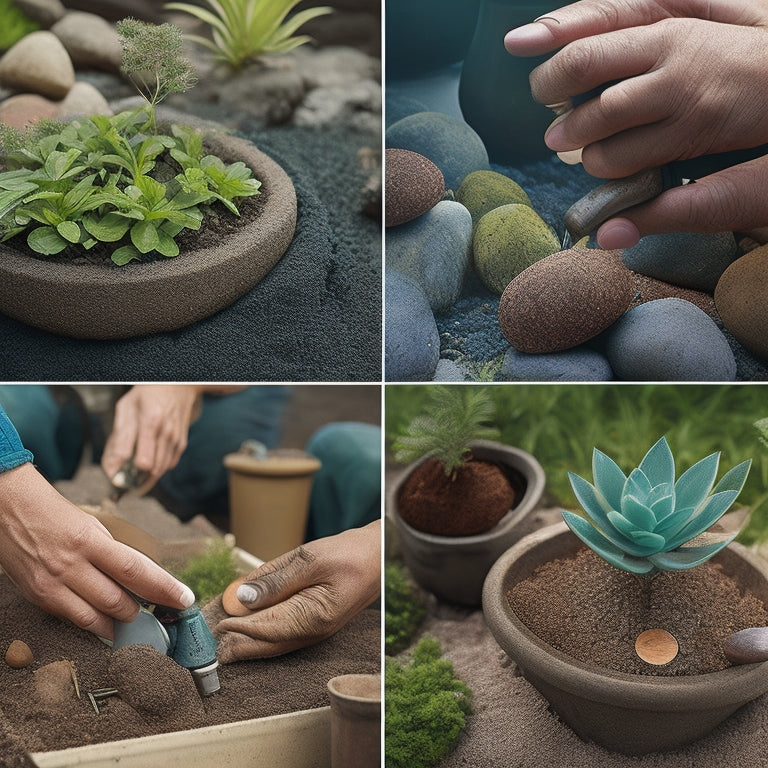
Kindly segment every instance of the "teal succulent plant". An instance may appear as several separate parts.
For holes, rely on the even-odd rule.
[[[571,486],[586,514],[586,518],[567,511],[562,512],[565,522],[584,543],[609,563],[620,569],[638,574],[687,569],[705,562],[734,539],[739,529],[704,533],[723,516],[741,491],[750,468],[751,460],[740,463],[725,474],[712,490],[718,468],[720,453],[715,453],[697,462],[675,482],[674,459],[666,440],[663,436],[648,452],[638,467],[626,476],[614,461],[597,449],[593,452],[593,485],[577,475],[569,473]]]

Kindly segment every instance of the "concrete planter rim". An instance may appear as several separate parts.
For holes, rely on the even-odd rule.
[[[540,548],[543,554],[552,540],[574,536],[564,523],[557,523],[527,536],[500,557],[489,572],[483,588],[483,609],[486,622],[499,645],[523,670],[532,669],[551,685],[581,698],[618,707],[654,711],[674,711],[718,709],[729,704],[740,706],[768,690],[768,662],[735,666],[716,672],[690,676],[655,676],[624,673],[585,663],[555,649],[528,629],[515,614],[505,597],[510,581],[505,578],[510,568],[524,554]],[[768,581],[768,566],[741,545],[732,543],[726,556],[739,559],[760,571]],[[574,537],[574,551],[582,544]],[[540,562],[545,563],[551,557],[544,555]]]
[[[295,190],[289,177],[279,165],[250,142],[224,133],[210,133],[205,136],[210,152],[229,162],[241,160],[252,169],[267,197],[262,211],[218,247],[192,249],[173,258],[146,263],[131,263],[126,266],[60,263],[33,258],[0,244],[0,311],[17,320],[59,335],[88,339],[115,339],[174,330],[214,314],[244,295],[272,269],[290,245],[296,225],[297,207]]]
[[[506,513],[496,525],[484,532],[468,536],[446,536],[427,533],[417,530],[407,523],[399,514],[397,499],[402,486],[415,469],[431,457],[426,456],[405,467],[389,491],[388,515],[408,535],[427,544],[470,548],[509,531],[521,522],[535,506],[543,492],[545,484],[545,474],[539,462],[529,453],[519,448],[488,440],[477,440],[470,444],[476,458],[492,462],[491,454],[504,453],[513,460],[507,465],[520,473],[526,481],[526,489],[520,501]]]

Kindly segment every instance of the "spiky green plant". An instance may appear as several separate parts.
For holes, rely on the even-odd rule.
[[[180,2],[167,3],[164,7],[168,10],[178,10],[194,16],[211,27],[212,40],[198,35],[187,35],[189,39],[213,51],[218,60],[226,62],[237,70],[251,60],[268,53],[285,53],[309,41],[309,36],[293,34],[310,19],[333,12],[330,7],[319,7],[302,10],[286,20],[289,13],[301,0],[205,0],[211,11],[192,4]]]
[[[406,464],[426,456],[431,456],[443,465],[446,475],[450,476],[467,461],[471,454],[470,442],[481,439],[495,439],[499,433],[497,428],[487,423],[493,419],[494,405],[488,393],[482,388],[466,386],[442,386],[430,388],[430,401],[425,407],[425,413],[413,419],[404,435],[397,438],[393,444],[396,459]]]
[[[752,461],[745,461],[728,471],[712,490],[718,468],[720,453],[712,454],[696,463],[675,481],[674,459],[666,439],[662,436],[647,453],[638,467],[626,477],[615,462],[597,449],[593,453],[593,485],[577,475],[568,473],[572,488],[588,518],[563,510],[563,518],[573,532],[588,546],[609,563],[620,569],[638,574],[650,574],[662,570],[681,570],[691,568],[705,562],[734,539],[739,530],[706,533],[725,513],[742,490]]]

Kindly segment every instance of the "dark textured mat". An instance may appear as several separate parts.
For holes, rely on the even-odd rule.
[[[361,146],[379,146],[379,137],[340,127],[319,130],[284,128],[255,131],[245,136],[282,166],[295,184],[298,202],[298,219],[295,239],[277,266],[252,291],[223,311],[178,331],[115,341],[77,340],[56,336],[0,315],[0,380],[29,381],[138,381],[142,380],[323,381],[378,381],[381,377],[381,232],[377,222],[361,214],[361,190],[366,178],[356,155]]]

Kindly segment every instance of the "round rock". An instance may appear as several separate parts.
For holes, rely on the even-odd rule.
[[[560,250],[560,243],[553,231],[530,206],[523,204],[510,204],[496,208],[483,216],[475,228],[472,245],[475,270],[489,290],[500,295],[514,278],[537,261]]]
[[[754,627],[739,631],[727,637],[724,643],[723,649],[728,660],[735,664],[756,663],[768,660],[768,627]]]
[[[511,345],[520,352],[533,353],[551,353],[575,347],[594,337],[607,328],[629,308],[634,292],[630,273],[622,264],[619,251],[605,251],[597,249],[572,248],[546,257],[524,271],[508,285],[501,298],[499,309],[499,321],[502,332]]]
[[[0,102],[0,122],[15,128],[20,129],[37,122],[42,119],[53,118],[60,114],[59,104],[36,94],[18,94]]]
[[[70,11],[51,27],[51,32],[57,36],[67,51],[75,67],[79,69],[97,69],[112,72],[119,72],[122,60],[122,48],[119,36],[114,26],[96,14],[78,11]]]
[[[417,283],[426,296],[432,310],[436,312],[442,311],[453,305],[458,299],[471,256],[472,228],[470,215],[465,207],[453,201],[441,201],[426,213],[415,220],[395,228],[388,229],[386,233],[386,257],[388,266],[409,277]]]
[[[440,169],[444,177],[446,189],[457,190],[465,177],[474,170],[489,170],[488,154],[482,141],[475,131],[466,123],[458,118],[437,112],[421,112],[407,117],[393,124],[386,132],[386,147],[391,148],[406,149],[425,156]]]
[[[609,381],[613,379],[613,374],[607,359],[597,351],[583,346],[564,351],[546,354],[527,354],[510,347],[504,357],[500,378],[505,381],[527,381],[556,382],[575,381],[584,382]]]
[[[494,209],[507,204],[517,203],[532,206],[530,199],[524,189],[512,179],[500,173],[492,171],[475,171],[466,176],[456,193],[456,200],[469,209],[474,227],[485,214]]]
[[[6,663],[11,667],[15,669],[19,669],[29,666],[35,660],[32,652],[28,645],[23,641],[19,640],[13,640],[6,651],[5,658]]]
[[[437,326],[427,299],[417,284],[406,276],[392,269],[387,269],[385,281],[386,299],[385,322],[385,377],[387,381],[430,381],[435,373],[440,353],[440,341]]]
[[[397,226],[417,218],[435,206],[442,198],[445,192],[445,185],[442,173],[436,165],[422,155],[405,149],[386,149],[385,161],[386,175],[385,190],[386,200],[385,223],[387,227]]]
[[[766,310],[768,303],[768,244],[752,251],[737,260],[727,268],[717,285],[715,292],[715,304],[725,326],[741,344],[754,354],[762,358],[768,358],[768,314]]]
[[[672,233],[646,236],[634,247],[624,251],[622,258],[627,267],[642,274],[682,287],[712,293],[721,275],[737,256],[739,250],[732,232],[712,233]]]
[[[82,81],[77,81],[70,90],[67,95],[59,104],[59,112],[62,116],[77,115],[93,115],[97,114],[111,116],[113,112],[103,95],[90,83]]]
[[[736,376],[736,361],[727,340],[710,317],[695,305],[680,299],[671,298],[652,301],[633,308],[622,316],[603,336],[604,350],[617,379],[633,381],[734,381]]]
[[[0,84],[14,90],[37,93],[55,100],[63,99],[75,81],[74,69],[69,55],[57,37],[49,31],[37,31],[27,35],[8,50],[0,60]]]
[[[59,0],[14,0],[15,4],[26,16],[45,28],[49,28],[65,15],[67,10]]]

